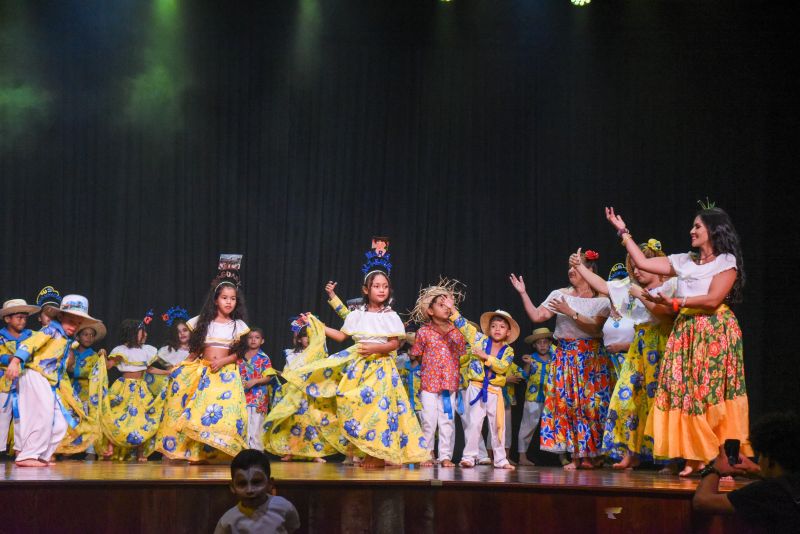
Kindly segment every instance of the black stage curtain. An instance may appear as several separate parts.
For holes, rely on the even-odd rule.
[[[90,297],[91,312],[111,327],[105,346],[114,346],[120,320],[180,304],[197,314],[222,251],[244,253],[243,280],[252,324],[266,328],[266,349],[282,367],[282,349],[290,345],[289,317],[310,310],[334,326],[340,324],[326,305],[322,288],[327,279],[337,280],[342,297],[358,296],[362,256],[373,233],[392,236],[393,281],[400,312],[411,308],[418,288],[446,274],[467,284],[466,317],[497,308],[508,309],[528,332],[532,326],[507,278],[510,271],[523,274],[535,302],[566,283],[567,256],[579,246],[601,252],[601,273],[625,257],[602,207],[616,205],[639,241],[656,236],[670,253],[689,250],[688,233],[698,199],[710,198],[730,212],[741,234],[748,277],[744,303],[734,307],[744,330],[747,376],[752,415],[796,403],[790,329],[793,301],[789,296],[797,245],[790,199],[775,181],[794,170],[798,105],[792,15],[773,3],[599,2],[578,9],[565,0],[542,2],[387,2],[383,1],[203,2],[22,2],[2,0],[0,89],[32,83],[48,92],[43,109],[20,126],[12,108],[0,103],[3,249],[0,283],[2,298],[33,297],[45,283]],[[159,323],[152,328],[151,342],[160,346],[166,329]],[[166,3],[178,13],[158,12]]]

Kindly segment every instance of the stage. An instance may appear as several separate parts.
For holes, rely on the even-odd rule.
[[[691,498],[698,479],[684,479],[651,471],[616,472],[609,469],[572,472],[550,467],[523,467],[512,473],[483,466],[472,469],[406,468],[370,470],[338,464],[290,463],[272,463],[278,493],[293,502],[301,516],[302,532],[732,532],[738,525],[729,518],[711,518],[692,512]],[[1,502],[4,509],[0,532],[34,533],[39,532],[178,532],[193,533],[212,532],[218,518],[235,503],[228,487],[230,477],[228,465],[187,466],[154,462],[146,464],[65,461],[47,469],[19,468],[6,461],[0,481]],[[722,490],[732,490],[745,484],[739,481],[723,483]]]

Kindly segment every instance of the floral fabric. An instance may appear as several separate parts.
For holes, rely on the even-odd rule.
[[[459,360],[466,350],[466,341],[457,328],[452,327],[444,335],[430,325],[425,325],[418,330],[415,342],[409,351],[412,356],[421,357],[421,387],[425,392],[438,393],[444,390],[454,392],[458,389],[459,381]]]
[[[275,376],[269,356],[260,349],[257,354],[248,360],[245,358],[240,359],[238,363],[241,380],[243,385],[249,380],[260,379],[270,376]],[[268,384],[260,384],[245,390],[246,403],[248,407],[255,407],[259,413],[267,413],[270,401],[270,389]]]

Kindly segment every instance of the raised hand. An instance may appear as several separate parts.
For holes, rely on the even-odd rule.
[[[526,288],[523,277],[520,275],[518,278],[514,273],[510,273],[509,279],[511,283],[514,288],[518,293],[523,294],[526,292]]]
[[[453,298],[449,295],[444,295],[441,299],[442,304],[447,307],[450,311],[451,315],[452,314],[455,308],[455,306]]]
[[[606,218],[618,231],[627,228],[621,216],[616,214],[613,207],[606,207],[605,210]]]
[[[570,267],[578,267],[581,263],[581,257],[582,249],[583,248],[579,247],[576,252],[570,255],[569,259],[569,263]]]
[[[569,305],[566,301],[564,297],[555,298],[547,303],[547,307],[550,311],[564,315],[570,316],[574,315],[574,311]]]
[[[328,281],[326,285],[325,286],[325,291],[327,294],[330,300],[333,300],[336,296],[335,291],[336,285],[337,287],[337,282],[332,281]]]

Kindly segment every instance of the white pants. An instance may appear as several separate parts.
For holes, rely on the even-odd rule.
[[[522,454],[526,453],[540,420],[544,404],[539,402],[529,401],[525,400],[522,417],[518,438],[518,451]]]
[[[505,449],[510,449],[512,441],[512,427],[511,423],[512,419],[511,408],[508,404],[505,407],[505,421],[504,436],[503,440]],[[485,436],[485,447],[490,447],[490,435]]]
[[[11,402],[9,398],[10,394],[8,393],[0,393],[0,453],[5,452],[7,448],[9,430],[13,419],[13,414]],[[14,425],[14,443],[15,449],[19,447],[20,440],[19,435],[19,424]]]
[[[428,392],[423,390],[420,394],[421,400],[423,406],[421,426],[429,453],[433,454],[436,431],[438,425],[438,461],[452,460],[454,446],[455,426],[455,419],[450,419],[444,409],[444,400],[442,394]],[[457,411],[456,396],[453,392],[451,396],[451,406],[453,413]]]
[[[248,406],[247,408],[248,420],[247,443],[249,448],[255,449],[260,451],[264,450],[263,440],[262,439],[265,414],[258,412],[256,407]]]
[[[466,441],[466,435],[469,424],[469,405],[468,390],[464,388],[461,392],[464,409],[464,413],[460,415],[465,436],[465,443]],[[479,441],[479,449],[478,462],[489,459],[488,453],[486,445],[482,438]]]
[[[465,400],[465,410],[469,410],[469,421],[465,436],[466,443],[463,455],[464,458],[475,462],[478,458],[480,444],[482,440],[481,432],[484,419],[488,417],[488,422],[491,447],[493,451],[493,461],[495,467],[503,467],[509,463],[507,459],[504,444],[501,442],[497,427],[497,395],[489,391],[486,403],[480,400],[469,406],[470,401],[479,395],[481,389],[471,384],[467,389],[467,396]]]
[[[20,451],[17,457],[17,461],[35,459],[47,461],[52,457],[67,431],[67,423],[62,414],[58,404],[56,395],[47,379],[36,371],[28,370],[21,375],[18,382],[20,419],[19,424],[19,433],[20,443],[14,447]]]

